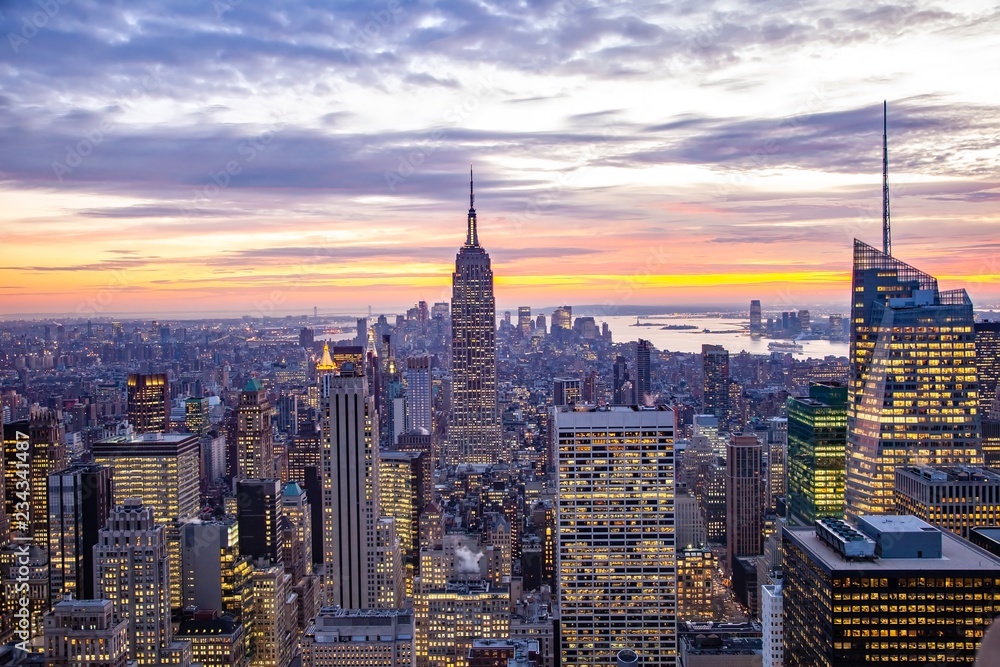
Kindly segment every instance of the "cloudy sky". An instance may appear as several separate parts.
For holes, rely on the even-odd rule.
[[[978,306],[1000,301],[1000,11],[991,1],[814,3],[791,0],[653,1],[372,0],[368,2],[212,0],[118,3],[83,0],[0,1],[0,314],[275,313],[406,307],[417,300],[447,300],[454,253],[464,239],[469,164],[474,164],[481,240],[493,257],[499,307],[572,303],[744,305],[752,297],[774,308],[829,303],[848,309],[851,238],[880,245],[882,99],[888,99],[894,255],[942,278],[942,288],[967,286]]]

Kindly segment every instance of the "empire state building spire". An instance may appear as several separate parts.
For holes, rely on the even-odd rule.
[[[473,172],[470,164],[470,207],[468,215],[467,246],[479,246],[477,226],[476,212],[474,206],[474,193]]]

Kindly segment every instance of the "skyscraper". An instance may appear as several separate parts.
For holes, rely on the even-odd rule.
[[[651,353],[652,345],[649,340],[639,339],[637,345],[635,398],[637,404],[642,405],[652,404],[651,385]]]
[[[613,404],[618,405],[628,405],[634,403],[632,387],[625,357],[617,355],[612,368],[613,372]]]
[[[239,527],[239,544],[240,554],[254,560],[263,559],[272,564],[282,564],[282,542],[280,534],[281,500],[281,483],[274,479],[241,479],[236,482],[237,512]]]
[[[466,242],[457,255],[452,285],[452,370],[453,392],[451,419],[449,427],[449,463],[498,463],[503,457],[500,421],[497,400],[496,371],[496,324],[493,274],[489,255],[479,243],[470,171],[470,208],[468,213]]]
[[[569,405],[581,402],[582,398],[582,384],[580,379],[576,378],[555,378],[553,381],[553,406],[560,406]]]
[[[170,407],[170,385],[166,374],[130,374],[127,381],[127,417],[136,434],[155,432],[164,433],[168,431]]]
[[[849,515],[882,514],[893,511],[894,471],[898,466],[913,463],[983,465],[975,358],[974,309],[965,289],[939,292],[934,278],[856,239],[854,249],[851,357],[848,409],[848,445],[846,484],[846,510]]]
[[[1000,406],[996,402],[998,383],[1000,383],[1000,321],[976,322],[975,329],[976,359],[979,383],[979,412],[982,417],[1000,418]]]
[[[523,338],[528,338],[531,333],[532,321],[531,306],[519,306],[518,311],[518,324],[517,324],[519,335]]]
[[[272,479],[276,476],[269,402],[260,382],[251,378],[240,395],[240,402],[236,412],[238,465],[238,476],[242,478],[265,479]]]
[[[617,651],[627,648],[638,652],[644,664],[674,665],[676,660],[676,627],[677,585],[675,555],[674,469],[674,411],[664,408],[615,407],[582,411],[567,407],[555,409],[554,430],[557,438],[558,504],[559,529],[558,588],[560,597],[562,665],[612,665]]]
[[[378,507],[377,466],[379,458],[377,420],[374,399],[369,393],[363,367],[346,360],[336,375],[324,375],[321,391],[324,403],[329,405],[330,435],[322,450],[323,528],[326,604],[349,609],[372,608],[376,606],[374,583],[376,551],[375,536]]]
[[[702,344],[703,393],[703,412],[718,417],[720,430],[727,432],[731,415],[729,377],[729,352],[723,347],[718,345]]]
[[[29,419],[3,424],[3,445],[6,515],[10,523],[9,528],[23,537],[33,537],[35,543],[44,548],[48,543],[49,517],[48,498],[48,474],[66,468],[66,449],[63,443],[65,435],[63,426],[56,412],[46,409],[33,411]],[[23,489],[23,481],[28,481],[30,489],[26,495]],[[25,500],[30,507],[27,513],[22,510]]]
[[[762,554],[763,536],[763,492],[761,472],[762,462],[762,446],[756,435],[732,435],[727,448],[726,484],[727,557],[730,570],[734,569],[736,557]]]
[[[845,461],[847,441],[847,387],[836,383],[812,383],[807,398],[788,397],[786,404],[788,419],[788,514],[793,521],[806,526],[812,525],[816,519],[827,517],[844,518],[844,505]]]
[[[123,667],[127,664],[129,649],[128,621],[114,614],[114,606],[110,600],[69,600],[58,602],[45,617],[45,629],[46,665],[53,667]]]
[[[426,355],[407,358],[405,371],[407,419],[409,429],[425,429],[428,434],[433,434],[434,430],[433,417],[433,400],[431,374],[431,357]]]
[[[48,480],[49,512],[49,542],[50,594],[53,603],[58,602],[67,592],[77,599],[94,599],[93,550],[98,541],[98,533],[105,524],[112,508],[112,470],[107,466],[80,464],[50,475]]]
[[[94,549],[96,597],[111,600],[116,617],[127,619],[130,642],[129,658],[143,665],[157,665],[169,662],[165,654],[171,649],[172,641],[170,579],[164,529],[154,521],[153,508],[134,498],[113,509],[107,526],[100,531],[98,543]]]
[[[751,300],[750,305],[749,317],[750,321],[750,332],[752,336],[758,336],[762,334],[762,317],[761,304],[759,300]]]

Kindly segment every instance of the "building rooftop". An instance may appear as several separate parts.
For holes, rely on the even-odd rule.
[[[890,558],[867,560],[849,560],[844,558],[833,548],[825,543],[818,537],[814,528],[792,528],[785,525],[782,536],[810,552],[821,565],[829,571],[868,571],[880,569],[898,571],[911,571],[915,572],[939,570],[984,569],[1000,569],[1000,558],[985,551],[949,532],[934,529],[942,538],[942,556],[938,558]],[[915,517],[908,517],[926,527],[931,527]],[[899,526],[918,525],[902,521]]]
[[[986,482],[1000,484],[1000,470],[995,469],[964,466],[937,466],[914,465],[897,468],[898,473],[920,479],[926,483],[974,482],[979,483]]]
[[[703,635],[703,634],[683,636],[682,640],[684,653],[692,655],[750,655],[762,652],[762,639],[755,637],[721,637],[716,634]]]

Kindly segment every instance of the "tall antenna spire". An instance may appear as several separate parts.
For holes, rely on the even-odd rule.
[[[474,187],[472,166],[470,164],[470,207],[468,215],[468,225],[466,246],[479,246],[478,237],[476,214],[474,206]]]
[[[887,104],[884,100],[883,107],[883,201],[883,252],[887,255],[891,255],[890,209],[889,204],[888,167],[887,134]]]

